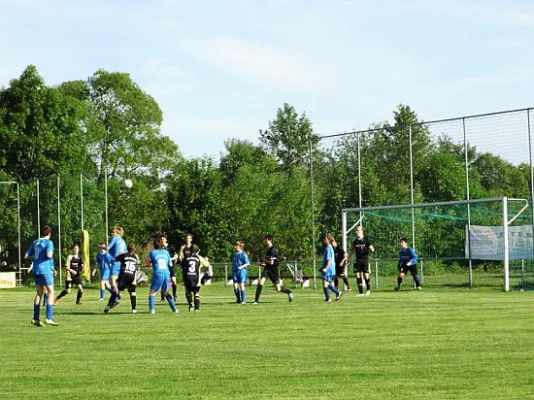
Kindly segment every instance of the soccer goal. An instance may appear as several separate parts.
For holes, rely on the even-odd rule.
[[[448,288],[462,288],[485,287],[523,290],[534,286],[534,237],[533,232],[534,220],[529,200],[500,197],[460,201],[353,208],[342,209],[342,235],[344,248],[349,248],[354,236],[353,231],[358,224],[364,226],[365,234],[373,241],[376,252],[370,260],[376,288],[392,288],[395,282],[400,238],[406,237],[419,257],[419,273],[425,286]]]

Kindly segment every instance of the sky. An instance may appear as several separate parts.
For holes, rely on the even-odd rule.
[[[185,157],[220,156],[228,139],[237,138],[259,143],[258,129],[266,129],[278,110],[286,101],[310,118],[317,134],[323,135],[368,128],[370,124],[392,119],[392,113],[398,104],[409,104],[424,121],[534,106],[534,2],[523,0],[508,1],[426,0],[194,0],[84,0],[0,0],[0,35],[3,39],[0,55],[0,86],[7,86],[11,79],[17,78],[28,64],[35,64],[48,85],[58,84],[64,81],[87,78],[100,68],[110,71],[128,72],[137,84],[156,99],[163,111],[162,133],[173,139]]]

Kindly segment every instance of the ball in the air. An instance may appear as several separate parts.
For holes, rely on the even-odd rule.
[[[132,180],[130,179],[125,179],[124,182],[125,187],[130,188],[132,188],[133,184]]]

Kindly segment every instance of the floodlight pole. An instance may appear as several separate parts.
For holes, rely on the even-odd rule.
[[[413,158],[413,152],[412,129],[412,124],[409,127],[409,141],[410,175],[410,192],[411,204],[414,204],[414,181]],[[415,225],[415,212],[414,208],[411,208],[412,232],[412,246],[415,251],[416,248]]]
[[[534,207],[534,168],[532,156],[532,139],[531,134],[530,113],[530,109],[527,109],[527,128],[529,144],[529,153],[530,173],[531,203],[530,201],[531,207]],[[533,250],[532,257],[534,260],[534,212],[531,212],[532,216],[532,220],[533,242]]]
[[[84,228],[84,206],[83,187],[83,173],[80,173],[80,199],[81,219],[81,229],[83,232]]]
[[[41,234],[40,221],[40,183],[39,179],[36,180],[37,198],[37,224],[38,230],[37,235],[39,238]]]
[[[503,256],[504,270],[504,291],[508,292],[510,288],[509,265],[509,242],[508,237],[509,239],[508,216],[508,197],[503,197],[502,201],[503,223],[503,232],[504,252]]]
[[[310,139],[309,142],[309,146],[310,168],[311,190],[311,204],[312,226],[312,243],[313,265],[313,269],[314,289],[316,289],[316,282],[317,278],[316,273],[316,267],[315,230],[315,223],[314,200],[314,182],[313,161],[313,157],[312,144]]]
[[[362,196],[361,175],[361,154],[360,137],[360,133],[358,133],[357,136],[357,147],[358,169],[358,186],[359,204],[359,208],[362,208]],[[361,211],[360,214],[360,223],[363,227],[362,215]],[[343,249],[347,249],[346,244],[345,242]]]
[[[104,181],[105,201],[105,224],[106,234],[105,232],[106,243],[109,243],[109,232],[108,211],[108,190],[107,177],[108,179],[107,172],[107,164],[104,171]]]
[[[467,207],[467,248],[468,252],[467,257],[468,257],[469,277],[469,286],[471,290],[473,287],[473,272],[471,254],[471,234],[470,205],[468,202]],[[465,168],[466,182],[466,200],[470,200],[469,170],[468,149],[468,143],[466,137],[466,133],[465,118],[462,118],[463,131],[464,151]]]
[[[60,285],[62,285],[62,276],[61,272],[62,256],[62,249],[61,222],[61,214],[60,209],[61,211],[60,189],[60,174],[58,174],[57,177],[57,206],[58,228],[58,251],[59,261],[58,263],[60,272],[59,273],[59,277]]]

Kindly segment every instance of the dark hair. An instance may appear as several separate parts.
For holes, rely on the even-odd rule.
[[[273,236],[269,234],[268,234],[266,235],[265,235],[263,239],[266,240],[268,240],[274,243],[275,241],[275,240],[274,236]]]
[[[44,225],[41,230],[42,237],[45,237],[51,234],[52,232],[52,230],[50,226],[48,225]]]
[[[400,239],[400,242],[403,242],[408,243],[408,242],[407,238],[404,237]]]
[[[164,233],[163,233],[158,237],[168,239],[167,235]]]
[[[134,253],[135,251],[135,244],[133,243],[129,243],[128,245],[128,249],[127,247],[129,253]]]
[[[72,250],[76,247],[80,248],[80,246],[76,243],[72,245],[74,246],[71,247]]]
[[[101,248],[107,250],[108,248],[106,242],[102,241],[99,244],[99,248]]]
[[[191,247],[191,250],[193,254],[195,254],[199,252],[200,250],[199,246],[195,244],[194,243]]]
[[[163,247],[162,244],[161,239],[157,238],[158,239],[154,239],[153,244],[154,248],[157,249],[161,249]]]

